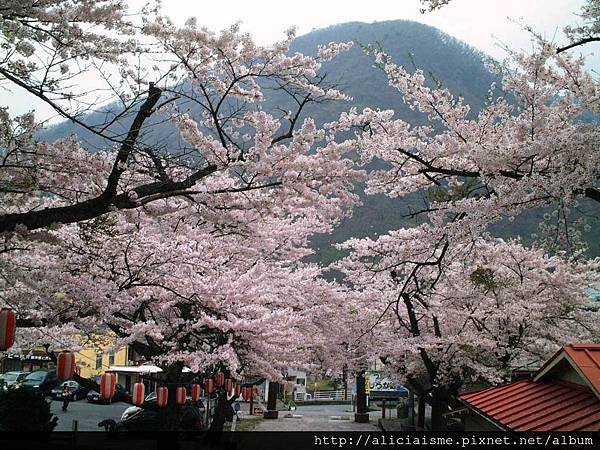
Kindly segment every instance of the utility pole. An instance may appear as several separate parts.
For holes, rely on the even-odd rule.
[[[348,371],[346,363],[345,365],[344,363],[342,375],[344,391],[343,398],[344,402],[348,400]]]

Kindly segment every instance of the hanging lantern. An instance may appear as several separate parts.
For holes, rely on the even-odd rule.
[[[158,407],[166,407],[168,402],[168,388],[166,387],[160,387],[158,388],[157,389],[157,399],[156,399]]]
[[[111,400],[115,394],[116,384],[116,379],[117,377],[115,373],[111,372],[106,372],[101,376],[100,388],[101,392],[101,397],[106,400]]]
[[[69,351],[63,351],[58,355],[57,362],[57,374],[58,378],[62,381],[70,380],[75,372],[75,356],[73,352]]]
[[[133,404],[139,406],[143,404],[144,403],[145,395],[145,385],[141,382],[136,382],[138,383],[134,383],[132,393],[132,400]]]
[[[184,405],[186,402],[186,388],[184,387],[177,387],[176,390],[176,403],[179,405]]]
[[[222,372],[218,372],[215,376],[215,378],[216,386],[219,387],[223,386],[225,378],[224,377],[224,373]]]
[[[195,402],[199,401],[199,400],[201,396],[201,392],[202,390],[200,384],[192,384],[192,389],[191,393],[192,401]]]
[[[239,398],[239,397],[241,393],[241,385],[237,384],[235,384],[234,389],[234,395],[236,399]]]
[[[205,391],[208,393],[206,394],[210,394],[213,392],[214,388],[214,380],[211,378],[209,378],[205,380]]]
[[[233,387],[233,384],[232,379],[228,378],[225,381],[225,388],[226,392],[230,393]]]
[[[250,388],[249,388],[245,386],[242,389],[242,396],[244,401],[248,401],[250,397],[249,392]]]
[[[0,310],[0,351],[4,351],[9,349],[13,345],[14,341],[16,325],[16,318],[15,314],[13,310],[5,307]]]

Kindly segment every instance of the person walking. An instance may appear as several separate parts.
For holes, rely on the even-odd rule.
[[[63,412],[67,412],[67,410],[70,400],[71,394],[71,390],[70,390],[68,385],[66,383],[63,387],[62,397],[63,401],[62,410]]]

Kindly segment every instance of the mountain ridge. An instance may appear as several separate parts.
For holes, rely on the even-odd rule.
[[[490,85],[498,80],[497,76],[489,71],[487,65],[493,60],[482,52],[434,27],[409,20],[396,20],[370,23],[352,22],[337,24],[315,30],[295,38],[289,52],[315,55],[318,46],[332,42],[353,41],[360,44],[323,65],[322,72],[329,74],[343,85],[345,92],[354,98],[351,102],[333,102],[325,104],[313,104],[306,108],[300,118],[311,116],[319,124],[333,120],[351,107],[393,109],[397,117],[414,124],[424,123],[428,118],[412,110],[405,105],[400,94],[388,84],[387,78],[381,69],[374,67],[372,58],[363,51],[362,45],[378,45],[398,63],[408,68],[416,66],[431,76],[431,84],[440,83],[454,93],[461,95],[471,107],[471,114],[476,114],[484,104]],[[373,196],[362,196],[364,204],[353,211],[352,217],[343,221],[331,235],[316,236],[312,242],[317,254],[313,259],[326,263],[338,257],[340,253],[332,247],[332,243],[341,242],[351,237],[375,237],[393,229],[415,225],[418,221],[406,217],[411,208],[421,209],[426,193],[399,199],[391,199],[381,195]],[[512,223],[503,222],[493,227],[492,231],[501,237],[519,235],[527,241],[536,230],[542,212],[529,210]],[[91,133],[73,124],[64,122],[50,128],[39,136],[49,141],[72,134],[76,134],[91,151],[110,145]],[[173,127],[159,122],[151,132],[161,143],[181,138]],[[276,97],[262,104],[263,110],[292,109],[285,99]],[[594,247],[590,253],[600,255],[600,244],[589,238]],[[124,132],[129,124],[125,121],[119,125]],[[199,113],[190,108],[191,115]]]

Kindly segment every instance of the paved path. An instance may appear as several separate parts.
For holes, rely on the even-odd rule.
[[[256,431],[372,431],[377,430],[377,421],[381,416],[380,411],[374,411],[370,412],[370,423],[360,424],[353,421],[354,415],[350,405],[334,405],[304,406],[299,406],[293,414],[303,416],[300,418],[284,418],[288,411],[279,411],[279,419],[273,420],[264,420],[257,426]],[[340,417],[351,419],[349,420],[339,420]]]
[[[131,405],[119,402],[107,405],[89,403],[84,399],[74,402],[70,402],[66,413],[62,411],[62,401],[52,401],[51,406],[51,412],[58,417],[59,420],[55,431],[72,431],[72,423],[74,419],[79,420],[79,431],[104,431],[104,428],[98,428],[97,424],[104,419],[112,419],[118,421],[124,410]]]

